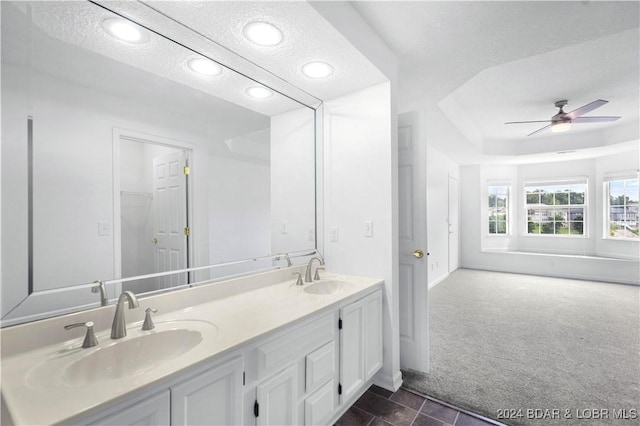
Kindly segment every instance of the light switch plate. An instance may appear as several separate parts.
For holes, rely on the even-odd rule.
[[[286,235],[287,233],[288,235],[288,226],[287,221],[282,220],[280,227],[280,234]]]
[[[108,221],[98,221],[98,235],[101,236],[110,236],[111,232],[110,228],[109,223]]]
[[[338,242],[339,240],[339,230],[337,226],[333,226],[332,228],[331,226],[330,238],[331,242]]]
[[[373,222],[370,220],[366,220],[363,222],[364,230],[364,237],[368,238],[372,238],[373,236]]]

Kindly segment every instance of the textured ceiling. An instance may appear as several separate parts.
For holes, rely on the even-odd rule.
[[[638,69],[640,2],[547,2],[529,1],[496,2],[486,1],[458,2],[383,2],[363,1],[351,3],[397,55],[399,63],[399,110],[404,111],[425,108],[432,120],[431,127],[442,132],[431,142],[461,162],[476,162],[485,154],[519,157],[557,151],[559,141],[598,155],[608,150],[594,150],[595,144],[604,147],[638,138],[640,75]],[[559,99],[569,99],[568,111],[597,99],[607,99],[610,103],[588,115],[622,115],[618,122],[575,126],[561,137],[547,132],[527,139],[527,134],[541,126],[518,125],[504,126],[504,121],[547,120],[558,110],[552,104]],[[451,137],[453,128],[463,137]],[[521,158],[513,161],[528,161]]]
[[[255,82],[227,68],[220,75],[209,77],[196,75],[187,68],[187,60],[200,56],[170,40],[148,32],[149,40],[141,44],[124,43],[108,35],[102,28],[102,23],[105,19],[115,17],[112,13],[88,2],[66,2],[33,2],[29,4],[34,25],[49,36],[86,51],[96,53],[129,67],[133,67],[208,95],[219,98],[256,112],[269,116],[299,108],[299,104],[283,96],[276,94],[266,99],[255,100],[245,94],[246,89],[257,84]],[[74,73],[72,68],[65,71]],[[80,56],[77,61],[83,61]]]
[[[387,80],[381,72],[374,66],[307,3],[302,1],[286,1],[280,2],[258,1],[145,1],[149,6],[163,13],[221,45],[320,99],[326,100],[383,82]],[[278,27],[284,35],[283,41],[275,47],[262,47],[249,42],[243,35],[243,26],[254,21],[266,21]],[[302,66],[308,62],[317,60],[329,63],[334,67],[334,73],[326,79],[311,79],[304,76],[301,71]]]

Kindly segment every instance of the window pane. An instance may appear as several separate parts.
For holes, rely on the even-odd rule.
[[[543,234],[554,234],[554,222],[546,222],[541,224],[541,229],[540,233]]]
[[[527,200],[526,203],[529,204],[539,204],[539,194],[535,193],[527,193],[527,197],[526,195]]]
[[[569,204],[569,193],[567,192],[560,192],[555,194],[555,204],[558,205],[565,205]]]
[[[570,222],[570,234],[573,235],[583,235],[584,222],[579,221],[581,222]]]
[[[497,206],[503,208],[507,206],[507,197],[505,196],[498,196],[496,202]]]
[[[583,221],[584,219],[584,208],[572,208],[570,209],[569,210],[569,220],[574,221]]]
[[[489,224],[489,233],[494,234],[492,233],[496,233],[496,222],[494,221],[490,221]]]
[[[547,205],[553,205],[554,203],[553,198],[553,194],[551,193],[542,193],[541,196],[541,203]]]
[[[498,221],[497,224],[497,233],[502,234],[506,234],[507,232],[507,222],[505,221]]]
[[[555,224],[555,228],[556,234],[564,235],[568,235],[569,233],[569,228],[566,222],[556,222]]]
[[[570,192],[570,196],[569,203],[573,205],[577,205],[584,204],[585,198],[585,192],[576,192],[572,191]]]
[[[528,233],[531,234],[539,234],[540,232],[540,227],[537,223],[533,222],[528,222]]]
[[[636,179],[626,181],[626,194],[628,197],[628,202],[632,204],[638,204],[640,196],[639,185],[639,181],[640,180]]]

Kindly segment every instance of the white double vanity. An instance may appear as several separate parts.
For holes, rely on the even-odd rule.
[[[382,280],[325,273],[318,281],[297,286],[293,271],[305,271],[294,267],[140,299],[138,308],[126,310],[127,336],[112,340],[108,330],[116,307],[110,306],[2,329],[2,424],[197,425],[239,425],[332,424],[370,386],[373,376],[382,367]],[[64,330],[66,324],[94,321],[99,345],[83,349],[85,327]],[[146,308],[157,309],[152,330],[141,330]]]

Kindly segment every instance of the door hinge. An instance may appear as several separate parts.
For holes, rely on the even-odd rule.
[[[184,166],[183,169],[183,174],[185,175],[189,175],[190,173],[190,167],[188,166]]]
[[[340,383],[338,385],[338,394],[341,395],[342,393],[342,387]]]
[[[185,227],[184,230],[184,234],[185,236],[189,236],[190,234],[190,227]]]
[[[243,387],[246,383],[246,372],[243,371]]]
[[[259,416],[259,405],[257,399],[254,404],[254,416],[257,417]]]
[[[340,318],[339,317],[339,321],[338,323],[339,329],[342,329],[343,327],[342,323],[342,319]]]

